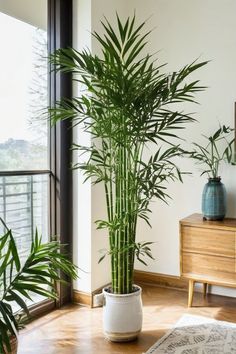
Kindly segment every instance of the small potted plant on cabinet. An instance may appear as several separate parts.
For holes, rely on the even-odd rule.
[[[97,221],[98,229],[107,228],[110,248],[102,254],[100,261],[108,254],[111,259],[111,286],[104,290],[105,299],[104,314],[104,330],[106,337],[113,341],[127,341],[137,337],[142,325],[141,288],[133,284],[134,261],[136,257],[140,262],[145,263],[143,256],[151,257],[150,242],[136,242],[137,219],[142,218],[149,224],[149,203],[154,197],[165,201],[169,197],[164,183],[173,180],[181,180],[181,173],[173,159],[182,154],[180,147],[175,141],[178,137],[173,130],[183,128],[186,123],[194,121],[191,116],[170,108],[172,103],[188,101],[194,101],[194,93],[203,89],[196,81],[186,84],[185,79],[194,71],[202,67],[205,63],[193,63],[176,72],[169,74],[162,73],[162,65],[158,66],[150,54],[142,55],[148,33],[142,33],[145,23],[136,26],[135,16],[122,23],[117,15],[117,26],[115,30],[107,20],[102,23],[105,34],[101,36],[95,32],[94,36],[103,51],[100,57],[87,50],[79,52],[74,49],[58,49],[50,59],[57,71],[72,73],[75,81],[81,83],[84,91],[76,98],[62,100],[49,110],[53,122],[65,119],[71,119],[74,125],[79,125],[93,136],[91,146],[74,145],[74,149],[81,153],[86,153],[90,156],[86,162],[77,164],[73,167],[83,170],[86,179],[92,177],[93,183],[103,183],[107,209],[107,219]],[[151,148],[145,151],[147,145]]]
[[[28,256],[22,261],[18,252],[16,244],[11,230],[7,229],[5,224],[1,219],[6,229],[6,233],[0,237],[0,331],[0,353],[7,354],[17,354],[17,338],[18,332],[27,317],[29,319],[29,310],[27,302],[33,303],[32,296],[37,294],[50,299],[57,299],[57,295],[55,283],[62,281],[58,272],[62,272],[75,280],[77,276],[77,268],[69,260],[66,255],[62,252],[60,243],[56,241],[46,243],[42,243],[41,239],[36,232]]]
[[[208,182],[204,187],[202,195],[202,209],[203,217],[208,220],[223,220],[226,214],[226,192],[224,184],[221,182],[221,178],[219,175],[219,167],[222,162],[233,163],[234,156],[232,147],[235,139],[232,136],[233,129],[227,126],[223,125],[216,130],[214,134],[208,137],[204,136],[207,140],[205,147],[197,143],[194,143],[194,150],[189,155],[198,162],[196,163],[207,166],[200,175],[208,174]]]

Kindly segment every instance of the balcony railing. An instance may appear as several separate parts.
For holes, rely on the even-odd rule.
[[[4,221],[9,229],[11,229],[15,239],[21,261],[24,261],[28,254],[31,246],[31,242],[36,229],[42,236],[43,241],[47,242],[49,239],[49,182],[50,171],[36,171],[28,172],[22,171],[20,172],[7,172],[4,176],[4,172],[0,172],[0,216]],[[29,306],[40,302],[46,298],[33,293],[31,297],[32,301],[25,299],[25,300]],[[2,235],[4,231],[4,226],[0,223],[0,235]],[[16,303],[12,308],[16,311],[19,309]]]
[[[31,241],[37,227],[39,233],[42,234],[43,240],[48,241],[48,221],[49,199],[49,173],[37,174],[31,174],[11,175],[11,173],[8,175],[0,175],[0,215],[5,222],[8,228],[12,229],[19,251],[24,251],[30,247]],[[1,235],[4,230],[1,224],[0,229]]]

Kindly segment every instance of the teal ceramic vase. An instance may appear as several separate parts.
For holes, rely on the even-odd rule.
[[[215,178],[210,178],[209,177],[208,182],[204,187],[204,188],[202,196],[202,212],[204,219],[211,220],[223,220],[225,216],[226,212],[226,191],[223,183],[221,183],[221,179],[222,178],[219,177]]]

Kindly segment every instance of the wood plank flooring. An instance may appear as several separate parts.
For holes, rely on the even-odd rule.
[[[112,343],[104,339],[102,331],[102,308],[91,309],[75,305],[71,305],[58,310],[53,311],[45,316],[34,321],[30,324],[20,333],[18,354],[106,354],[110,353],[115,354],[124,354],[128,353],[141,354],[154,344],[156,340],[162,336],[184,313],[188,313],[210,317],[221,320],[236,322],[236,299],[233,298],[209,295],[204,299],[201,293],[194,294],[193,308],[188,309],[187,304],[187,292],[183,291],[145,285],[143,288],[143,310],[144,314],[143,325],[143,329],[138,340],[131,343],[122,344]]]

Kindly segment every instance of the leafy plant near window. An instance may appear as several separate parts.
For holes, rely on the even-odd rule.
[[[208,168],[204,170],[200,175],[207,174],[209,178],[219,178],[219,168],[220,164],[224,161],[229,163],[233,163],[234,156],[233,151],[233,144],[235,140],[232,136],[233,129],[228,126],[223,125],[218,128],[214,133],[214,134],[208,137],[203,135],[207,142],[205,146],[203,146],[197,143],[194,143],[194,148],[190,155],[193,159],[197,160],[197,164],[204,165]]]
[[[6,233],[0,237],[0,353],[11,353],[11,348],[10,339],[17,336],[17,333],[22,323],[22,315],[29,317],[29,312],[27,302],[29,299],[32,305],[32,294],[38,294],[51,299],[56,299],[57,295],[55,283],[62,281],[58,272],[61,271],[73,279],[77,279],[77,268],[69,260],[66,255],[62,252],[60,243],[55,241],[43,243],[36,230],[29,254],[24,262],[22,262],[18,253],[16,244],[11,230],[7,229]],[[16,309],[16,304],[19,310],[16,314]],[[1,222],[6,226],[1,218]]]
[[[149,225],[150,202],[154,197],[166,202],[168,195],[165,182],[182,179],[180,170],[173,159],[182,154],[180,147],[176,142],[179,137],[179,130],[187,123],[195,121],[191,116],[171,108],[172,104],[188,101],[194,102],[194,94],[204,88],[196,81],[185,83],[189,75],[207,63],[205,62],[198,63],[194,62],[184,67],[179,71],[168,74],[163,73],[163,65],[157,65],[157,61],[150,55],[143,52],[149,32],[143,34],[144,23],[136,25],[135,17],[128,18],[123,24],[117,15],[117,26],[115,30],[106,19],[102,23],[105,34],[101,36],[95,32],[94,36],[103,51],[101,56],[94,55],[87,49],[80,52],[74,49],[58,49],[51,58],[51,62],[55,64],[56,70],[74,75],[74,81],[82,85],[83,90],[80,95],[69,100],[65,99],[57,103],[56,107],[50,109],[51,120],[55,123],[60,120],[71,119],[74,125],[79,125],[87,132],[91,133],[93,138],[90,147],[74,144],[73,149],[89,155],[87,162],[74,164],[74,168],[82,170],[86,179],[91,178],[94,184],[102,182],[104,186],[107,210],[107,219],[97,221],[98,229],[108,229],[110,249],[101,256],[101,261],[107,254],[111,256],[112,292],[120,294],[133,292],[133,272],[135,255],[140,262],[145,263],[143,256],[152,257],[150,246],[151,242],[136,242],[137,219],[142,217]],[[150,157],[145,157],[148,152]]]

